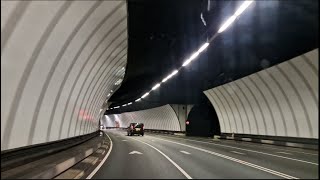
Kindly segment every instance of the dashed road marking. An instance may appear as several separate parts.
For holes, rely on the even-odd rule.
[[[144,154],[138,151],[133,151],[129,153],[130,155],[135,154],[141,154],[139,155]]]
[[[290,155],[293,155],[291,153],[285,152],[276,152],[278,153]]]
[[[230,151],[237,154],[239,154],[243,155],[245,154],[240,152],[234,151]]]
[[[211,151],[197,147],[190,145],[185,144],[172,141],[163,139],[162,138],[154,137],[155,138],[164,141],[169,142],[171,143],[180,145],[194,149],[211,154],[225,159],[231,160],[231,161],[239,163],[253,168],[258,169],[262,171],[267,172],[274,175],[288,179],[299,179],[299,178],[288,175],[277,171],[260,166],[255,164],[251,163],[238,159],[225,155]]]
[[[186,151],[180,151],[182,153],[187,154],[189,154],[187,155],[192,154]]]

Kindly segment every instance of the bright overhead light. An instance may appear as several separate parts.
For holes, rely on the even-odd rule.
[[[115,109],[120,108],[120,106],[116,106],[116,107],[113,108]]]
[[[141,98],[138,98],[138,99],[134,101],[137,102],[141,100]]]
[[[232,16],[222,25],[218,31],[218,33],[221,33],[222,32],[230,26],[232,22],[234,22],[237,16],[234,15]]]
[[[193,55],[189,58],[191,61],[195,59],[199,54],[199,52],[194,52],[196,53],[192,54]]]
[[[128,105],[126,104],[122,105],[123,107]]]
[[[184,62],[182,66],[186,66],[187,65],[198,56],[200,52],[199,53],[200,48],[198,51],[191,55],[191,57]]]
[[[107,96],[109,97],[111,95],[110,92]]]
[[[163,79],[162,82],[165,82],[169,79],[167,77]]]
[[[249,5],[254,1],[250,0],[248,0],[244,2],[238,9],[235,13],[236,16],[239,16],[248,6],[249,8]]]
[[[156,84],[152,89],[153,90],[155,90],[160,87],[160,83]]]
[[[111,90],[111,94],[113,91],[114,90]]]
[[[131,105],[133,103],[131,102],[126,105]]]
[[[148,93],[146,93],[140,98],[144,98],[149,95],[149,91]]]
[[[204,43],[206,44],[202,45],[198,51],[200,53],[206,49],[209,45],[209,43]]]
[[[185,61],[182,66],[185,66],[189,64],[189,63],[193,60],[189,59]]]
[[[174,70],[171,74],[171,76],[169,77],[171,77],[178,73],[178,70]]]

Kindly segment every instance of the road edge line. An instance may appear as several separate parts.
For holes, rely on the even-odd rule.
[[[105,162],[109,156],[111,152],[113,145],[113,143],[111,139],[107,133],[103,132],[104,133],[106,134],[110,141],[110,147],[107,153],[103,159],[97,167],[85,178],[87,179],[91,179],[101,167]]]

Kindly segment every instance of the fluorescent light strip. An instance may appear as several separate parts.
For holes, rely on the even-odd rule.
[[[209,45],[209,43],[207,43],[203,44],[199,49],[198,52],[200,53],[204,51]]]
[[[250,0],[248,0],[244,2],[238,9],[235,13],[236,16],[239,16],[243,11],[244,13],[244,11],[248,6],[249,8],[249,5],[254,1]]]
[[[155,90],[160,87],[160,83],[156,84],[152,89],[153,90]]]
[[[111,95],[110,92],[107,96],[109,97]]]
[[[192,61],[193,60],[199,55],[199,52],[194,52],[196,53],[193,53],[189,59],[190,60]]]
[[[120,108],[120,106],[116,106],[116,107],[113,108],[115,109]]]
[[[149,91],[148,93],[146,93],[140,98],[144,98],[149,95]]]
[[[141,98],[138,98],[138,99],[134,101],[137,102],[141,100]]]
[[[167,77],[163,79],[162,82],[165,82],[169,79]]]
[[[242,3],[242,4],[232,16],[219,28],[218,33],[221,33],[222,32],[230,26],[236,19],[241,13],[243,13],[246,8],[249,7],[250,4],[252,4],[253,0],[248,0]]]
[[[202,52],[209,46],[209,43],[206,43],[202,45],[197,52],[194,53],[189,59],[184,62],[182,66],[186,66],[187,65],[192,61]]]
[[[179,70],[174,70],[171,74],[170,78],[179,72],[177,71]]]
[[[234,15],[230,17],[221,27],[218,31],[218,33],[221,33],[222,32],[229,27],[232,23],[233,22],[234,22],[237,16]]]
[[[182,66],[185,66],[189,64],[189,63],[193,60],[189,59],[185,61]]]
[[[133,103],[131,102],[126,105],[131,105]]]

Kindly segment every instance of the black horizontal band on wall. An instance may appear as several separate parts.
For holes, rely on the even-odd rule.
[[[1,172],[20,166],[39,159],[50,155],[73,147],[81,144],[95,137],[100,135],[100,131],[97,131],[92,133],[88,134],[60,140],[28,146],[12,149],[1,151]]]

